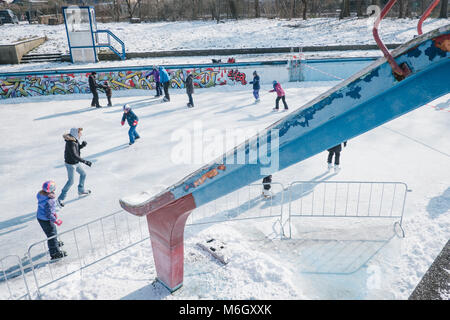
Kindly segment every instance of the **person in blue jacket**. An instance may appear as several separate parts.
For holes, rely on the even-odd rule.
[[[59,259],[68,255],[65,251],[60,250],[60,246],[64,244],[56,239],[57,231],[55,224],[59,226],[62,224],[62,220],[57,218],[56,209],[55,194],[56,186],[55,182],[50,180],[43,183],[42,190],[38,191],[37,198],[38,202],[37,217],[38,222],[46,235],[48,239],[49,238],[47,242],[49,250],[50,255],[52,260]]]
[[[166,101],[170,101],[169,91],[168,91],[170,83],[170,77],[168,73],[165,69],[165,68],[161,66],[160,65],[159,70],[160,81],[163,86],[164,92],[164,96],[163,101],[168,102]]]
[[[139,139],[140,137],[136,130],[136,127],[138,123],[138,118],[135,113],[131,110],[131,107],[127,104],[126,103],[123,107],[124,112],[122,117],[121,124],[123,126],[125,122],[126,119],[128,123],[130,127],[130,128],[128,132],[130,143],[129,141],[129,145],[130,145],[134,144],[135,140]]]
[[[260,101],[259,95],[260,85],[260,78],[256,70],[253,73],[253,81],[248,82],[251,84],[253,84],[253,95],[255,99],[255,103],[261,102]]]

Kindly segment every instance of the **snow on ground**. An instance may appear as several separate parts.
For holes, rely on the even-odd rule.
[[[375,44],[372,34],[373,18],[358,19],[352,18],[341,20],[334,18],[319,18],[304,20],[298,19],[286,20],[261,18],[257,19],[229,20],[218,24],[213,21],[197,21],[165,22],[132,24],[124,22],[118,23],[98,23],[98,29],[108,29],[118,36],[125,43],[127,52],[141,52],[171,50],[245,48],[293,47],[360,44]],[[32,36],[47,36],[48,41],[30,53],[68,53],[68,46],[65,25],[53,25],[21,24],[19,25],[6,25],[0,26],[0,31],[3,35],[0,44],[8,44],[15,41]],[[388,18],[383,20],[380,26],[380,35],[385,43],[402,43],[414,37],[417,33],[417,25],[418,19],[392,19]],[[423,29],[424,33],[449,23],[447,19],[426,19]]]
[[[407,299],[450,236],[450,161],[448,133],[450,122],[449,94],[423,107],[349,141],[342,154],[342,171],[337,175],[326,172],[326,151],[273,175],[274,179],[287,185],[294,180],[311,180],[404,181],[413,192],[408,193],[403,224],[407,237],[403,239],[394,235],[392,221],[350,220],[319,218],[300,218],[292,220],[292,239],[281,240],[273,219],[221,223],[187,227],[185,235],[185,267],[184,286],[172,295],[159,283],[153,281],[156,277],[149,240],[42,289],[43,299]],[[242,128],[263,129],[286,114],[272,112],[275,96],[266,92],[269,88],[263,87],[262,103],[252,104],[251,90],[239,86],[195,90],[195,109],[186,109],[187,96],[180,90],[171,90],[171,103],[162,104],[154,101],[148,91],[129,91],[113,96],[113,108],[89,109],[90,95],[22,98],[0,102],[4,122],[0,130],[3,139],[0,155],[0,185],[4,186],[0,199],[2,214],[0,225],[0,255],[23,254],[31,243],[45,239],[35,219],[36,203],[35,196],[43,181],[54,178],[59,191],[67,179],[63,159],[64,142],[61,135],[73,127],[83,127],[87,146],[81,154],[94,163],[91,168],[85,167],[87,172],[86,186],[94,192],[89,197],[68,203],[59,213],[63,223],[60,232],[120,210],[118,199],[160,185],[170,185],[199,167],[201,163],[175,164],[170,158],[176,142],[171,140],[172,134],[179,128],[192,129],[195,121],[200,121],[205,129],[236,130]],[[285,83],[290,112],[306,103],[336,83]],[[130,102],[140,119],[138,130],[142,137],[133,147],[128,147],[127,127],[120,127],[121,105]],[[211,237],[226,242],[231,261],[224,267],[195,244]],[[76,188],[74,184],[68,196],[68,200],[75,198]],[[8,295],[4,290],[0,296]]]

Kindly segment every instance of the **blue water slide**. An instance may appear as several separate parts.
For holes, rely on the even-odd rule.
[[[410,72],[405,79],[400,80],[394,76],[391,66],[385,57],[378,59],[365,68],[268,127],[260,134],[239,145],[214,161],[204,166],[160,193],[138,203],[128,202],[125,198],[120,200],[121,207],[132,213],[138,214],[140,208],[147,207],[146,213],[182,198],[194,198],[196,208],[251,183],[261,180],[264,176],[286,168],[319,153],[344,141],[351,139],[430,102],[450,92],[450,24],[414,38],[393,51],[392,56],[399,65],[406,64]],[[245,154],[246,160],[243,164],[232,161]],[[264,154],[261,150],[268,151],[265,157],[260,156],[255,159],[255,154]]]

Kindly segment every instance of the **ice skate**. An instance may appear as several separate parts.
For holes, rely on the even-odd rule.
[[[341,170],[341,167],[339,165],[335,165],[334,168],[334,172],[337,173]]]
[[[51,260],[58,260],[62,258],[67,256],[67,252],[65,251],[60,251],[52,255],[51,256]]]
[[[91,190],[85,190],[81,192],[79,191],[78,193],[79,197],[83,197],[87,196],[91,194]]]
[[[275,107],[276,108],[271,109],[275,112],[279,111],[279,109]]]
[[[57,203],[60,208],[64,207],[65,204],[63,200],[57,199]]]
[[[330,163],[328,163],[327,171],[330,171],[333,167],[334,166]]]
[[[272,198],[273,195],[271,191],[269,190],[263,189],[262,194],[264,198],[264,199],[268,199]]]

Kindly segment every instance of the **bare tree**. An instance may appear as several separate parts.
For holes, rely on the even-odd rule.
[[[237,1],[235,0],[228,0],[229,9],[231,14],[231,17],[236,20],[238,20],[238,8]]]
[[[363,0],[356,0],[357,10],[357,15],[358,17],[362,17],[363,15],[363,6],[365,3],[365,1]]]
[[[259,0],[254,0],[255,17],[255,18],[259,18],[261,14],[260,7],[260,5]]]
[[[441,3],[439,18],[442,18],[447,19],[448,17],[448,1],[446,0],[442,0]]]
[[[340,13],[339,19],[341,19],[345,17],[349,17],[350,15],[350,11],[349,0],[342,0],[341,12]]]
[[[306,20],[307,18],[307,2],[308,4],[307,0],[302,0],[303,7],[302,16],[303,20]]]

